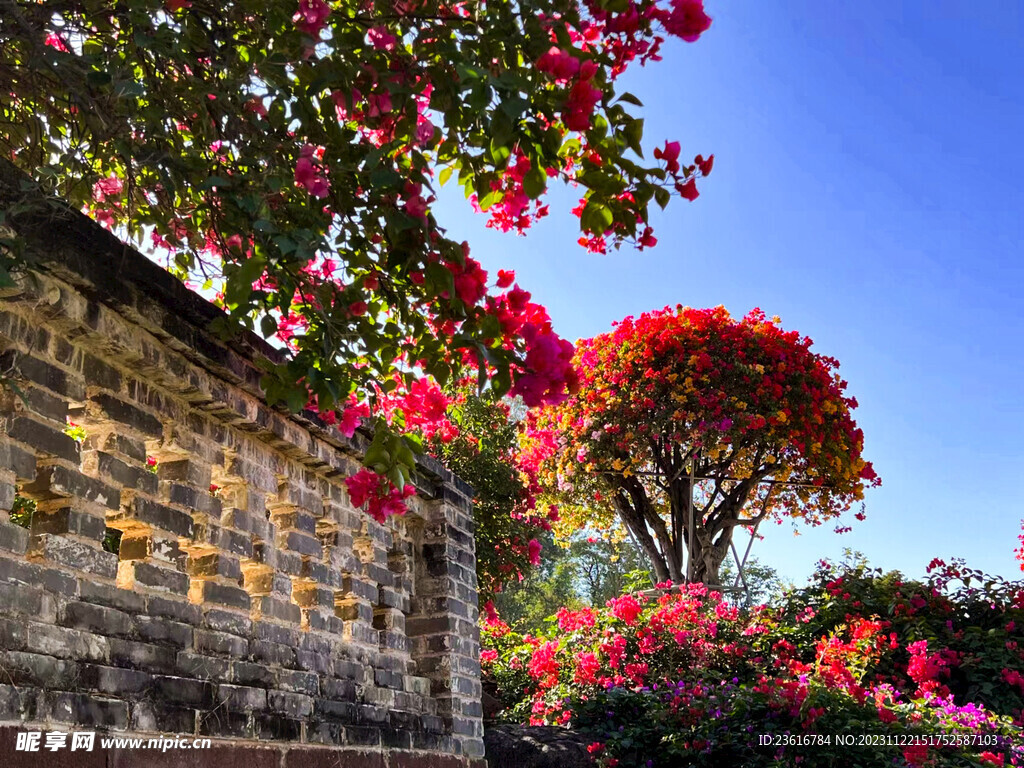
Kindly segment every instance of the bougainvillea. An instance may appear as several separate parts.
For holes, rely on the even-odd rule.
[[[616,84],[627,65],[657,60],[666,34],[692,43],[711,25],[700,0],[523,0],[513,3],[472,0],[268,0],[262,3],[198,0],[82,0],[74,3],[4,0],[0,22],[0,170],[13,179],[14,167],[121,235],[164,256],[177,273],[207,287],[234,320],[281,342],[292,352],[285,363],[269,365],[263,384],[270,401],[351,421],[350,396],[374,406],[427,375],[443,386],[469,364],[500,393],[511,389],[531,405],[556,402],[572,387],[571,348],[553,332],[545,312],[503,277],[494,285],[464,244],[450,240],[432,212],[438,186],[453,176],[494,227],[522,231],[548,210],[542,201],[550,178],[568,181],[584,194],[578,211],[584,242],[595,251],[625,243],[652,245],[647,204],[665,205],[673,194],[693,199],[696,180],[710,171],[710,159],[680,164],[678,144],[644,163],[642,121],[629,111],[640,103]],[[380,453],[387,474],[374,493],[385,511],[400,511],[402,450]],[[5,237],[0,250],[0,281],[20,264],[17,238]],[[2,201],[14,225],[27,198]]]
[[[823,562],[807,587],[787,595],[778,606],[742,611],[705,585],[695,584],[620,597],[601,609],[561,610],[549,635],[517,635],[497,619],[483,622],[483,671],[508,706],[505,718],[566,725],[594,736],[591,752],[603,766],[745,765],[870,766],[1021,765],[1024,757],[1020,736],[1024,659],[1020,653],[1023,583],[1006,582],[965,568],[961,563],[937,564],[927,582],[906,581],[897,573],[883,574],[856,563],[837,565]],[[849,743],[836,736],[855,735]]]
[[[862,458],[863,437],[850,414],[858,403],[847,396],[834,359],[811,352],[811,339],[784,329],[757,310],[735,321],[723,307],[703,310],[678,307],[626,318],[613,331],[578,343],[575,360],[580,378],[579,391],[564,402],[535,414],[524,434],[524,463],[535,468],[548,500],[559,503],[564,531],[590,524],[607,529],[617,519],[648,555],[659,578],[715,583],[736,526],[753,526],[766,517],[803,519],[815,525],[848,509],[868,487],[880,483],[870,463]],[[688,503],[693,500],[694,525],[690,527]],[[684,551],[689,553],[688,567],[684,567]]]

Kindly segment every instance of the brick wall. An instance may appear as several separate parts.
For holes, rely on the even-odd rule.
[[[12,384],[0,392],[0,713],[2,764],[11,727],[89,729],[142,734],[175,733],[211,736],[223,755],[252,754],[238,764],[297,765],[383,765],[473,765],[483,755],[471,490],[432,460],[423,460],[409,514],[381,526],[350,505],[342,479],[354,471],[369,439],[362,433],[349,440],[312,418],[271,410],[260,397],[258,359],[278,354],[252,335],[224,343],[206,329],[218,310],[78,213],[62,211],[42,221],[22,216],[14,226],[39,269],[0,296],[0,375]],[[16,498],[36,504],[28,529],[9,520]],[[68,434],[69,420],[85,434]],[[193,752],[188,765],[206,764]]]

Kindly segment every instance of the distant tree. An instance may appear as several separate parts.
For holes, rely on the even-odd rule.
[[[749,557],[743,568],[743,579],[737,580],[738,571],[732,559],[726,557],[720,570],[721,585],[728,587],[737,586],[744,591],[731,593],[728,596],[736,603],[748,608],[777,600],[781,598],[785,589],[785,585],[774,568],[761,562],[755,557]]]

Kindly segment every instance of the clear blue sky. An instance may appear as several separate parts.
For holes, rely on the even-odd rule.
[[[549,308],[557,330],[569,339],[596,335],[624,316],[678,303],[701,307],[722,304],[739,316],[756,305],[814,339],[816,351],[837,357],[861,408],[855,414],[866,435],[866,454],[883,478],[883,486],[867,495],[867,520],[840,537],[828,526],[793,537],[790,525],[770,526],[753,552],[800,584],[818,559],[852,547],[865,553],[873,564],[920,576],[932,556],[963,556],[972,566],[1010,577],[1020,574],[1012,554],[1024,509],[1020,494],[1024,471],[1024,311],[1020,302],[1024,287],[1024,6],[1017,0],[943,1],[705,0],[714,25],[696,45],[670,41],[663,62],[630,72],[623,84],[645,101],[647,151],[669,138],[682,141],[684,157],[714,152],[716,164],[697,202],[676,201],[652,220],[660,244],[652,251],[591,256],[575,245],[577,220],[568,213],[576,197],[568,190],[552,195],[552,215],[523,238],[493,232],[449,189],[436,213],[454,236],[468,238],[487,269],[515,268],[520,284]]]

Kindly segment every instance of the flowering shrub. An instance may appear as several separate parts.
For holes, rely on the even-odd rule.
[[[807,588],[787,595],[779,606],[742,611],[702,584],[621,596],[602,608],[558,612],[550,635],[516,635],[499,621],[484,622],[484,675],[503,689],[507,717],[536,723],[563,724],[594,735],[591,751],[606,766],[747,765],[759,766],[1024,765],[1024,745],[1020,738],[1024,656],[1019,652],[1024,616],[1024,584],[985,577],[962,566],[937,564],[927,582],[906,582],[897,574],[880,574],[860,564],[822,564]],[[880,737],[870,744],[836,742],[840,734],[870,734]]]
[[[625,318],[613,331],[578,343],[575,357],[580,379],[579,391],[559,404],[541,410],[524,434],[524,463],[534,467],[547,499],[560,504],[563,532],[590,525],[603,530],[618,521],[643,548],[661,580],[715,582],[736,526],[753,526],[766,517],[802,519],[815,526],[838,515],[863,498],[864,488],[880,484],[871,464],[862,458],[863,435],[851,415],[857,405],[837,371],[838,361],[811,351],[812,340],[782,328],[758,310],[736,320],[722,307],[704,310],[678,307]],[[687,505],[691,499],[696,513],[691,532]],[[684,547],[688,555],[689,574],[683,572]]]
[[[652,163],[643,158],[643,121],[633,113],[640,102],[617,85],[628,66],[657,60],[667,35],[693,43],[712,24],[700,0],[522,0],[512,3],[471,0],[267,0],[260,2],[177,0],[83,0],[69,4],[9,2],[0,16],[0,162],[7,178],[17,178],[11,163],[42,186],[165,260],[173,271],[206,287],[230,316],[220,331],[243,325],[283,344],[290,354],[279,364],[269,364],[262,382],[269,402],[314,411],[349,434],[363,415],[379,415],[377,430],[430,436],[436,426],[417,419],[419,407],[438,405],[416,382],[436,390],[474,367],[496,392],[520,395],[529,406],[559,402],[575,387],[571,344],[554,333],[547,313],[504,272],[493,281],[464,244],[450,239],[432,211],[438,187],[453,178],[494,228],[522,232],[549,210],[543,200],[551,180],[573,183],[583,196],[578,212],[583,245],[596,252],[627,243],[646,248],[655,242],[647,211],[652,202],[664,207],[673,195],[692,200],[713,162],[700,155],[686,163],[677,142],[668,142]],[[412,454],[395,446],[379,453],[353,488],[375,517],[402,513]],[[0,287],[24,264],[20,239],[0,234]],[[48,215],[45,194],[9,201],[11,225],[33,201]]]

